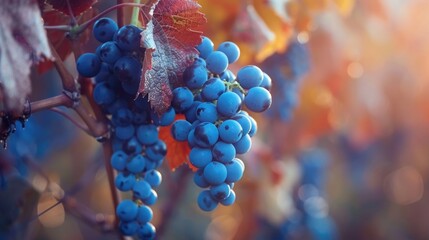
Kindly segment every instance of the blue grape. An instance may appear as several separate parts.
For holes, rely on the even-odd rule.
[[[220,184],[225,181],[225,180],[227,176],[227,170],[224,164],[220,163],[221,162],[212,161],[204,167],[204,171],[203,175],[205,179],[208,183],[212,185],[216,185]]]
[[[196,185],[202,188],[205,188],[210,186],[210,184],[205,180],[204,175],[204,170],[205,169],[201,168],[197,170],[194,175],[193,180]]]
[[[271,95],[267,89],[260,87],[252,87],[248,92],[244,100],[246,107],[250,110],[254,112],[262,112],[266,110],[271,106],[272,100]]]
[[[218,127],[219,132],[219,136],[224,142],[229,143],[235,143],[241,139],[243,135],[243,130],[241,126],[237,121],[230,119],[229,119],[225,121]]]
[[[209,148],[203,148],[196,147],[192,148],[189,155],[189,159],[192,165],[198,168],[202,168],[212,161],[213,157],[212,152]]]
[[[115,135],[118,139],[123,140],[128,140],[132,138],[135,133],[135,128],[131,123],[130,125],[124,126],[117,126],[115,129]]]
[[[142,65],[141,64],[137,59],[127,56],[123,56],[118,59],[115,63],[113,68],[115,76],[119,78],[122,83],[126,82],[127,83],[137,83],[137,86],[140,81]],[[136,91],[137,93],[137,89],[133,89],[135,93]]]
[[[150,160],[155,161],[161,161],[165,156],[167,152],[167,147],[164,141],[158,139],[155,143],[150,145],[146,147],[146,155]]]
[[[221,94],[218,100],[217,105],[217,111],[222,115],[226,117],[231,117],[235,115],[240,110],[242,102],[240,98],[236,93],[232,92],[226,92],[222,94]]]
[[[137,137],[138,139],[142,144],[149,145],[156,143],[158,139],[158,130],[156,126],[152,124],[144,124],[140,126],[139,126],[137,130]]]
[[[109,88],[109,86],[104,82],[103,82],[96,84],[96,85],[93,91],[93,98],[96,103],[100,105],[108,105],[112,104],[115,100],[116,99],[116,95],[113,90]]]
[[[117,43],[120,48],[125,51],[129,51],[138,50],[140,47],[140,42],[141,36],[140,34],[142,30],[135,26],[129,25],[127,25],[120,28],[117,33],[114,37],[114,39]]]
[[[172,105],[175,109],[177,112],[181,112],[185,111],[191,107],[193,102],[193,95],[191,91],[186,87],[179,87],[174,89],[172,93],[173,93]]]
[[[141,172],[145,169],[146,164],[146,160],[145,157],[139,154],[135,156],[131,158],[131,159],[127,164],[126,166],[127,170],[131,172],[132,173],[137,174]]]
[[[234,159],[230,162],[225,164],[225,165],[227,172],[227,176],[225,180],[225,182],[229,183],[232,182],[236,182],[240,180],[242,178],[244,170],[243,166],[241,165],[242,163],[235,159]]]
[[[228,66],[228,58],[223,52],[217,51],[213,51],[207,56],[206,61],[206,66],[208,70],[212,73],[216,74],[220,74],[226,70]]]
[[[216,106],[215,104],[208,102],[204,102],[200,104],[199,105],[196,110],[196,115],[199,121],[200,120],[202,122],[209,122],[214,123],[218,118]]]
[[[136,137],[135,136],[131,138],[131,139],[124,143],[122,147],[123,151],[130,155],[135,154],[141,153],[143,149],[142,144],[138,141]]]
[[[200,146],[203,147],[209,147],[215,144],[217,141],[219,137],[219,132],[217,128],[213,123],[204,122],[199,124],[196,126],[194,134],[196,143]]]
[[[249,134],[246,134],[237,142],[233,144],[236,149],[236,153],[239,154],[243,154],[249,151],[251,147],[252,143]]]
[[[263,79],[260,85],[259,86],[264,88],[268,90],[269,91],[271,89],[272,85],[272,80],[268,74],[264,73],[263,74]]]
[[[197,116],[196,113],[197,109],[201,102],[199,101],[193,101],[193,102],[190,108],[185,112],[185,116],[186,120],[192,123],[196,120],[197,120]]]
[[[212,41],[208,38],[203,36],[202,39],[202,41],[196,48],[199,52],[200,53],[199,56],[204,59],[206,59],[211,52],[212,54],[213,48],[214,50],[214,45]]]
[[[250,120],[251,126],[251,128],[248,134],[249,134],[250,137],[252,137],[257,133],[257,129],[258,129],[257,123],[253,117],[249,116],[246,117]]]
[[[161,184],[162,180],[162,176],[160,172],[156,170],[151,170],[147,172],[146,171],[144,178],[144,180],[148,182],[152,188],[157,187]]]
[[[229,206],[233,204],[235,202],[236,196],[235,192],[232,190],[231,189],[229,196],[226,198],[220,201],[221,204],[225,206]]]
[[[212,153],[214,159],[220,162],[225,163],[231,162],[234,157],[235,157],[236,153],[235,147],[232,144],[223,142],[224,141],[219,141],[213,146]]]
[[[201,88],[208,78],[208,73],[206,67],[202,65],[200,65],[194,64],[185,69],[183,76],[183,79],[186,85],[189,89],[196,89]]]
[[[115,181],[115,186],[121,191],[129,191],[133,189],[135,182],[136,184],[136,179],[134,174],[130,174],[126,175],[124,173],[120,173],[116,176]]]
[[[214,210],[217,206],[218,205],[217,201],[215,201],[211,195],[209,190],[206,190],[199,193],[197,201],[199,208],[205,211],[210,211]]]
[[[217,100],[221,94],[225,92],[226,88],[224,83],[221,79],[217,78],[210,78],[203,86],[201,93],[202,98],[206,101],[210,101]]]
[[[168,108],[166,112],[165,112],[160,116],[159,117],[156,113],[152,113],[151,116],[152,120],[155,125],[163,126],[167,126],[173,123],[173,122],[175,118],[176,114],[173,108],[171,107],[169,108]]]
[[[222,73],[221,73],[219,77],[221,77],[219,78],[228,82],[234,82],[236,77],[232,71],[228,69],[226,70]]]
[[[101,65],[99,72],[95,77],[95,79],[96,83],[105,82],[107,82],[107,80],[112,74],[113,70],[111,65],[107,63],[102,62]],[[99,55],[98,53],[97,55]]]
[[[136,203],[128,199],[124,199],[126,200],[121,201],[117,207],[116,209],[116,213],[120,220],[125,221],[131,221],[135,219],[138,213],[138,207]]]
[[[138,213],[136,219],[139,223],[143,224],[152,220],[153,216],[153,211],[148,207],[143,205],[138,208]]]
[[[141,225],[139,230],[138,233],[139,238],[143,239],[144,240],[151,240],[155,238],[156,231],[154,226],[150,223],[148,222],[142,225]]]
[[[118,171],[122,171],[126,168],[128,156],[125,152],[121,151],[116,151],[111,157],[111,164],[114,169]]]
[[[118,108],[112,115],[112,124],[115,126],[127,126],[131,124],[133,119],[133,114],[131,111],[131,110],[124,106],[125,107]]]
[[[256,87],[260,85],[263,79],[263,71],[258,67],[253,65],[249,65],[240,69],[237,74],[237,80],[244,89],[250,89],[254,87]]]
[[[138,180],[140,181],[136,181],[133,187],[133,193],[134,197],[139,198],[137,199],[143,200],[149,197],[151,193],[151,187],[149,183],[147,181],[143,180]]]
[[[139,228],[139,224],[135,221],[126,222],[122,221],[121,220],[119,227],[121,231],[122,234],[126,236],[131,236],[136,234]]]
[[[232,117],[232,119],[238,122],[241,126],[243,131],[243,135],[244,135],[249,133],[252,127],[252,125],[251,121],[248,116],[247,116],[243,114],[239,113]]]
[[[220,51],[224,53],[227,56],[229,65],[230,64],[236,62],[239,58],[240,54],[240,50],[238,46],[235,43],[228,41],[221,43],[218,48],[218,51]]]
[[[121,51],[118,47],[115,42],[110,41],[105,43],[100,47],[99,53],[98,53],[101,60],[106,63],[112,64],[116,62],[121,56]]]
[[[144,204],[151,206],[151,205],[155,204],[156,200],[157,202],[158,197],[157,192],[152,189],[151,188],[149,196],[147,198],[143,199]]]
[[[231,189],[229,185],[225,183],[221,183],[221,184],[214,186],[213,185],[210,189],[210,193],[213,198],[217,201],[220,201],[225,199],[230,195],[231,191]]]
[[[81,76],[86,77],[92,77],[96,76],[99,72],[101,67],[101,62],[99,58],[96,54],[92,53],[85,53],[81,55],[80,55],[76,62],[77,70]]]
[[[114,38],[113,37],[118,29],[118,26],[115,21],[109,18],[101,18],[95,22],[93,29],[93,34],[96,39],[101,42],[105,42],[110,41]]]
[[[171,128],[171,132],[174,139],[178,141],[186,141],[188,137],[189,131],[190,131],[192,126],[191,125],[188,121],[184,120],[178,120],[174,122]]]

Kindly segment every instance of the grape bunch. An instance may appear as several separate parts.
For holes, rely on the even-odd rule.
[[[236,76],[228,69],[228,65],[235,62],[239,58],[240,50],[234,42],[224,42],[215,50],[212,42],[208,37],[203,37],[202,43],[196,47],[200,54],[190,66],[184,70],[183,77],[185,86],[173,89],[172,105],[176,113],[185,114],[185,119],[175,121],[172,126],[171,131],[174,139],[178,141],[187,141],[191,149],[189,156],[190,162],[197,170],[194,176],[194,183],[202,188],[207,188],[199,194],[197,202],[201,210],[210,211],[216,208],[219,203],[223,205],[231,205],[235,202],[234,183],[242,178],[245,167],[243,161],[237,158],[236,154],[243,154],[249,151],[251,147],[251,137],[257,132],[257,122],[242,108],[243,104],[248,110],[255,112],[263,112],[271,106],[271,96],[268,90],[271,85],[271,78],[256,66],[246,66],[240,69]]]
[[[93,92],[93,99],[102,109],[110,120],[112,145],[114,153],[111,157],[111,165],[118,173],[115,180],[116,188],[123,192],[132,192],[132,199],[123,200],[116,208],[116,213],[120,220],[120,229],[125,236],[137,236],[142,239],[153,239],[155,235],[155,228],[150,222],[153,215],[152,211],[149,207],[157,201],[157,192],[153,189],[161,184],[162,178],[160,172],[156,170],[162,163],[167,151],[166,144],[158,138],[159,126],[166,126],[171,124],[175,117],[175,111],[171,108],[160,116],[154,113],[151,109],[147,97],[139,97],[135,99],[141,76],[141,72],[145,49],[140,47],[141,29],[132,25],[127,25],[118,29],[116,22],[109,18],[101,18],[94,24],[93,35],[101,44],[94,53],[86,53],[80,56],[77,61],[77,69],[80,75],[87,77],[95,77],[95,86]]]
[[[274,99],[272,107],[267,111],[267,115],[273,118],[277,118],[283,121],[288,121],[291,119],[293,111],[297,105],[299,100],[299,96],[298,94],[299,88],[304,76],[310,70],[310,56],[307,44],[304,44],[297,41],[292,41],[288,46],[287,50],[283,53],[276,53],[269,57],[261,64],[261,68],[271,76],[273,81],[273,85],[275,86],[271,92]]]

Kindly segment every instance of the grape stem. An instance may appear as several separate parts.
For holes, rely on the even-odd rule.
[[[133,9],[132,15],[130,23],[133,25],[138,26],[139,20],[139,14],[140,8],[136,7],[134,8]],[[141,0],[134,0],[134,3],[139,4],[140,4]]]
[[[91,19],[83,23],[79,26],[76,29],[74,33],[74,34],[78,34],[82,32],[89,26],[94,22],[103,16],[111,12],[116,9],[121,10],[121,8],[126,7],[141,7],[145,6],[145,4],[129,3],[120,3],[105,10],[97,15]],[[119,26],[123,25],[123,21],[121,25],[120,23]],[[119,18],[118,21],[119,23]]]
[[[71,31],[72,27],[68,25],[55,25],[51,26],[45,26],[43,27],[47,30],[51,30],[66,31],[66,32]]]
[[[70,98],[63,94],[61,94],[56,96],[44,99],[30,103],[31,105],[31,112],[34,113],[44,110],[50,109],[55,107],[64,106],[71,107],[73,103]]]

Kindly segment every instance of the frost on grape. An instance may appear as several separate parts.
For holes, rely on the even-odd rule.
[[[29,76],[31,64],[35,61],[37,61],[43,56],[52,58],[39,8],[37,1],[29,0],[0,0],[0,82],[1,94],[4,99],[2,108],[13,109],[20,111],[23,107],[26,96],[31,92],[31,85]]]
[[[201,41],[201,29],[206,20],[203,14],[199,11],[200,5],[193,0],[152,0],[142,10],[143,18],[146,23],[146,27],[142,34],[142,40],[141,45],[146,48],[145,59],[143,63],[142,79],[141,80],[138,93],[147,94],[152,106],[156,112],[160,114],[166,111],[170,105],[172,97],[172,88],[182,85],[182,74],[186,67],[192,64],[194,57],[199,54],[195,48]]]

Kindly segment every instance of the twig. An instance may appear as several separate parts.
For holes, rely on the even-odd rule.
[[[72,75],[67,69],[60,57],[54,46],[53,46],[51,42],[49,42],[51,50],[52,53],[55,59],[54,64],[60,76],[64,90],[71,92],[76,92],[77,90],[76,84]]]
[[[75,119],[69,115],[65,112],[58,108],[55,107],[48,109],[59,114],[63,116],[73,123],[74,125],[86,133],[91,136],[92,135],[89,129],[86,125],[80,123]]]
[[[123,26],[125,22],[124,21],[124,9],[122,8],[118,8],[117,11],[117,22],[119,27],[122,27]],[[124,3],[124,0],[117,0],[117,5],[120,5]]]
[[[73,103],[70,98],[63,94],[55,96],[45,99],[44,99],[30,103],[31,105],[31,111],[32,113],[39,112],[39,111],[61,106],[71,107]]]

